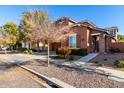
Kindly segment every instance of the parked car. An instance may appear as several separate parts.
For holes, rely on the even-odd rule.
[[[3,50],[4,51],[9,49],[9,47],[5,46],[4,46],[0,48],[0,50]]]

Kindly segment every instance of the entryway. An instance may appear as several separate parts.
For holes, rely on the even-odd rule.
[[[93,50],[94,53],[99,52],[99,36],[92,36],[92,40]]]
[[[104,53],[106,49],[106,45],[105,42],[106,44],[105,37],[106,35],[103,33],[94,33],[96,34],[91,34],[91,52],[96,53],[101,52],[99,53]]]

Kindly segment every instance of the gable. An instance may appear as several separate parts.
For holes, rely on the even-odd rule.
[[[87,20],[85,21],[83,21],[79,22],[79,23],[84,25],[88,27],[95,28],[96,28],[96,25],[91,22]]]
[[[63,17],[65,18],[61,18],[55,22],[57,23],[55,24],[59,24],[65,26],[71,25],[75,23],[76,23],[76,22],[68,18]]]

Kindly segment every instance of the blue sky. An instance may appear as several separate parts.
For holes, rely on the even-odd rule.
[[[0,25],[2,25],[7,22],[11,22],[10,21],[17,23],[18,25],[23,11],[34,9],[44,10],[48,12],[51,19],[55,20],[62,17],[68,17],[76,21],[89,20],[95,24],[99,27],[105,27],[118,26],[119,30],[119,34],[123,34],[124,36],[124,6],[93,6],[89,5],[89,6],[84,5],[80,6],[76,5],[76,6],[69,5],[67,6],[63,5],[53,6],[22,6],[7,6],[1,5],[0,8]]]

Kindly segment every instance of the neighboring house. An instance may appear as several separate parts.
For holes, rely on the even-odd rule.
[[[69,25],[71,26],[70,31],[74,32],[74,34],[72,34],[66,39],[68,40],[63,41],[60,43],[53,43],[51,49],[54,50],[55,50],[60,47],[64,47],[66,46],[72,48],[85,48],[89,51],[87,52],[102,52],[100,53],[108,52],[108,51],[110,48],[110,46],[112,42],[116,42],[118,29],[117,27],[101,28],[98,27],[94,24],[88,20],[80,21],[81,22],[76,22],[68,18],[64,17],[56,21],[56,24],[62,24],[64,26],[69,26]]]
[[[22,47],[23,48],[32,49],[36,49],[37,48],[37,44],[35,43],[30,44],[27,42],[21,41]],[[43,44],[41,43],[39,43],[39,49],[42,50],[43,48]],[[44,49],[46,50],[45,47]]]

